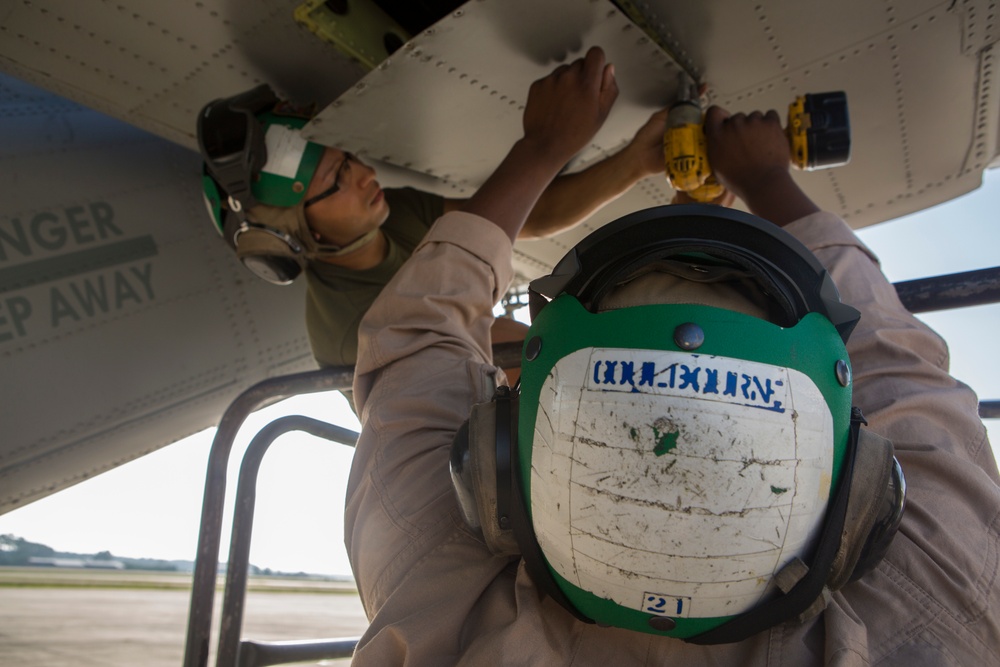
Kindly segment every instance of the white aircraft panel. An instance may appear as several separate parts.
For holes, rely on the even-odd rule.
[[[930,206],[979,187],[982,171],[997,155],[998,104],[991,46],[997,37],[988,2],[949,3],[930,0],[889,6],[858,0],[841,3],[747,3],[734,0],[706,5],[663,1],[636,3],[671,55],[660,50],[609,3],[562,0],[542,3],[481,0],[468,4],[417,37],[324,110],[304,131],[310,138],[437,178],[454,190],[468,195],[488,176],[520,134],[520,111],[530,82],[549,72],[557,63],[581,56],[590,45],[601,44],[616,67],[622,96],[601,132],[569,169],[577,169],[621,147],[651,112],[675,98],[678,61],[709,84],[708,101],[736,112],[775,108],[783,116],[797,94],[845,90],[849,101],[853,139],[852,163],[839,168],[795,175],[799,183],[821,207],[837,212],[857,228]],[[517,271],[523,277],[533,277],[559,259],[579,234],[572,232],[554,240],[518,244]],[[579,233],[613,220],[612,214],[669,202],[671,192],[662,181],[651,179],[619,201],[621,206],[599,212]]]
[[[615,66],[621,94],[607,124],[574,162],[582,166],[623,146],[647,117],[676,96],[680,68],[608,2],[562,2],[540,3],[529,0],[481,1],[470,3],[415,38],[319,114],[304,130],[305,137],[427,174],[464,188],[469,195],[488,177],[521,133],[521,115],[531,82],[548,74],[556,66],[583,54],[589,46],[601,45]]]

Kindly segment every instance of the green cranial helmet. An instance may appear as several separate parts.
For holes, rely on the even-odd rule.
[[[666,206],[629,215],[592,233],[560,261],[551,274],[530,283],[532,324],[525,341],[519,395],[504,394],[476,408],[452,450],[452,475],[465,516],[495,553],[521,553],[533,582],[581,620],[703,643],[735,642],[778,623],[804,617],[821,609],[825,595],[873,566],[887,548],[902,511],[902,478],[889,443],[860,429],[860,416],[852,410],[850,364],[845,345],[859,312],[841,303],[832,279],[811,253],[782,229],[746,214],[718,206]]]
[[[228,208],[242,220],[246,211],[258,204],[280,207],[293,207],[301,202],[322,156],[323,146],[303,139],[299,131],[309,120],[309,116],[279,101],[269,86],[264,84],[242,94],[210,102],[199,113],[197,126],[199,147],[205,163],[203,186],[209,211],[220,233],[226,234],[224,209]]]
[[[211,102],[203,108],[198,117],[198,140],[204,160],[203,189],[206,205],[217,230],[235,251],[239,260],[258,277],[275,284],[289,285],[311,260],[344,254],[370,240],[374,232],[345,246],[333,246],[316,241],[306,220],[305,207],[336,192],[337,184],[305,201],[304,197],[324,152],[324,146],[303,139],[300,132],[312,114],[279,101],[266,84],[242,94]]]

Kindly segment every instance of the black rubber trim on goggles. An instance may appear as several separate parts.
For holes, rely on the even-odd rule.
[[[764,290],[782,308],[790,326],[812,311],[828,318],[846,342],[861,315],[857,310],[842,303],[837,289],[827,271],[803,244],[776,225],[738,210],[704,204],[652,207],[626,216],[592,232],[564,256],[549,275],[533,280],[529,286],[529,306],[533,320],[548,301],[563,293],[575,296],[587,310],[594,312],[602,296],[637,268],[657,260],[695,253],[703,253],[740,266],[756,277]]]
[[[245,211],[257,203],[251,192],[251,183],[266,163],[267,157],[264,129],[256,116],[270,109],[278,103],[278,99],[266,83],[251,90],[233,97],[215,100],[207,104],[198,115],[197,128],[199,148],[209,173],[236,204],[238,213]]]

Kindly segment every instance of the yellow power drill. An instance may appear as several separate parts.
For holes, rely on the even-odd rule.
[[[697,202],[709,202],[721,196],[726,190],[715,178],[708,161],[702,111],[694,82],[682,76],[679,99],[669,109],[664,140],[664,153],[668,183],[676,190],[683,191]],[[846,164],[850,158],[850,129],[846,96],[844,92],[799,95],[789,106],[788,121],[786,129],[790,144],[793,164],[798,168],[809,171]]]

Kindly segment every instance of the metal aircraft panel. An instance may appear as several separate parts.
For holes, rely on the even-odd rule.
[[[972,1],[957,8],[932,0],[887,7],[860,0],[843,3],[715,3],[710,11],[699,5],[659,2],[639,3],[673,55],[661,51],[618,11],[599,3],[482,0],[470,3],[413,40],[319,114],[304,131],[307,137],[438,178],[463,193],[475,191],[521,133],[520,113],[529,83],[594,44],[601,45],[616,65],[621,95],[603,130],[568,168],[576,170],[622,147],[648,115],[676,97],[677,63],[709,83],[708,100],[735,112],[774,109],[785,115],[789,102],[802,93],[846,90],[852,118],[853,152],[849,166],[797,175],[797,180],[817,203],[860,227],[921,209],[979,187],[982,171],[997,155],[996,83],[986,73],[992,68],[993,46],[983,51],[967,47],[977,9]],[[518,244],[516,269],[522,278],[534,277],[556,262],[579,235],[612,219],[616,208],[598,212],[585,226],[556,240]],[[629,211],[670,200],[671,191],[665,182],[653,180],[623,198]],[[993,28],[975,33],[979,48],[997,39]],[[510,37],[513,18],[525,25],[523,40]]]
[[[303,285],[287,289],[262,283],[241,267],[209,223],[199,188],[200,158],[191,150],[2,76],[0,116],[7,137],[0,160],[5,177],[0,183],[0,367],[3,379],[0,421],[5,427],[0,456],[0,512],[87,478],[215,423],[228,403],[241,391],[262,377],[315,368],[302,325]]]
[[[3,0],[0,4],[0,70],[195,150],[195,120],[198,110],[210,100],[244,91],[267,80],[280,94],[297,102],[326,104],[357,80],[365,70],[321,41],[294,20],[293,13],[301,0],[274,0],[246,2],[223,0],[183,3],[142,0],[59,2],[55,0]]]
[[[488,177],[521,133],[521,116],[531,82],[594,45],[601,45],[615,66],[621,94],[608,122],[573,163],[583,166],[622,147],[648,117],[676,96],[680,68],[619,12],[606,3],[507,1],[474,1],[414,39],[316,117],[303,132],[306,137],[323,144],[337,146],[440,178],[471,193]],[[529,27],[515,31],[513,23]]]

